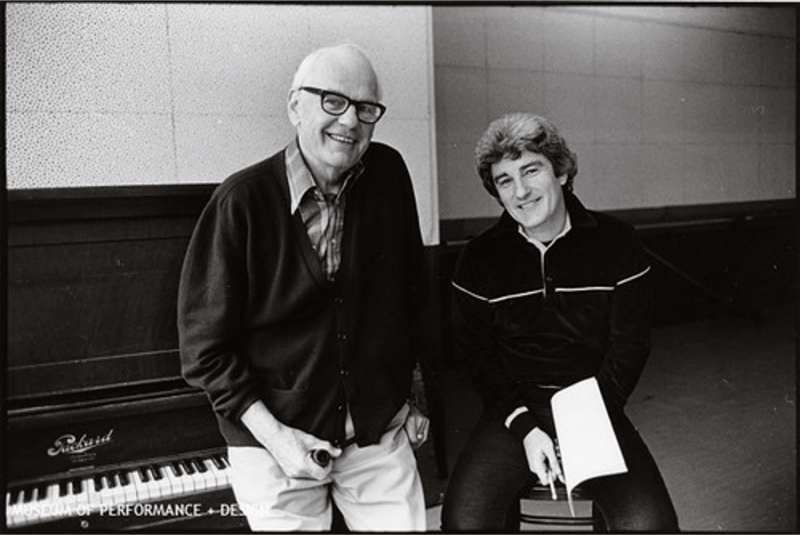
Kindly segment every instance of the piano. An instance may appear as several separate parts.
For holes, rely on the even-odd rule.
[[[6,459],[5,486],[6,524],[8,531],[68,533],[152,530],[161,532],[248,531],[247,521],[238,508],[228,482],[229,472],[224,442],[205,394],[188,386],[181,377],[176,324],[177,289],[184,253],[198,216],[212,192],[214,185],[177,185],[10,190],[7,194],[8,337],[6,367],[5,424],[0,445]],[[446,475],[444,425],[433,425],[435,440],[416,451],[429,506],[441,500]],[[436,383],[436,376],[428,372],[425,388]]]
[[[68,533],[144,530],[163,532],[250,531],[232,493],[225,446],[206,396],[181,380],[175,313],[177,286],[183,254],[197,215],[209,196],[212,186],[14,190],[8,192],[8,345],[3,438],[6,527],[7,532]]]
[[[216,424],[203,395],[175,385],[174,390],[146,393],[117,394],[109,399],[33,408],[9,409],[7,453],[10,484],[6,493],[6,526],[9,531],[57,532],[112,531],[127,529],[155,529],[167,531],[204,530],[247,530],[247,523],[236,504],[229,482],[229,466],[224,445],[214,432]]]

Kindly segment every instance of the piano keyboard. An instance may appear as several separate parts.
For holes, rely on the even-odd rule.
[[[6,520],[8,528],[21,527],[69,516],[84,516],[114,509],[121,510],[127,505],[162,500],[229,487],[230,467],[226,456],[222,453],[213,455],[140,466],[127,470],[109,471],[89,476],[58,480],[37,486],[21,486],[10,490],[6,495]]]

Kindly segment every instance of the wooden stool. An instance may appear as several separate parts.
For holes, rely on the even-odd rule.
[[[568,529],[584,527],[591,528],[591,532],[606,533],[605,524],[598,507],[592,501],[591,510],[591,515],[572,517],[568,509],[566,489],[563,485],[556,485],[557,500],[553,501],[550,486],[536,484],[527,494],[522,497],[521,501],[528,501],[554,503],[558,503],[563,507],[565,514],[557,516],[546,514],[533,514],[520,512],[520,523],[526,524],[556,526]],[[573,501],[589,501],[587,497],[581,494],[579,488],[572,491]]]

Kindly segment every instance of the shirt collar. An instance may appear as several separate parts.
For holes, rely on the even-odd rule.
[[[564,227],[559,234],[554,237],[551,241],[546,244],[540,241],[530,237],[526,234],[522,225],[518,225],[518,231],[526,240],[534,245],[541,250],[546,250],[549,246],[568,233],[572,228],[571,218],[568,211],[566,214]]]
[[[290,191],[291,213],[294,214],[305,196],[309,191],[317,188],[311,172],[306,164],[298,143],[297,137],[288,144],[285,153],[287,176]],[[344,194],[364,171],[364,165],[360,160],[347,173],[344,179],[343,186],[338,195]]]

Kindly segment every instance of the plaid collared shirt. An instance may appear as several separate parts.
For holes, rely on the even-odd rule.
[[[329,280],[333,279],[338,271],[341,261],[341,243],[343,234],[346,193],[363,171],[363,164],[359,161],[347,174],[338,193],[334,195],[325,195],[317,186],[305,162],[296,139],[290,143],[285,152],[287,174],[291,198],[291,214],[299,213],[313,247],[317,254],[324,272]]]

